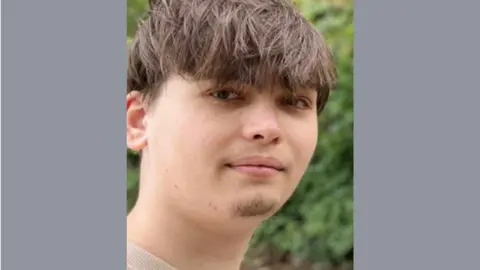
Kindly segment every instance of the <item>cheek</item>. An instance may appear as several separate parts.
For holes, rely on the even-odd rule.
[[[172,124],[176,130],[168,133],[170,138],[168,146],[171,150],[170,171],[169,176],[175,184],[166,188],[170,191],[168,196],[178,203],[179,209],[185,209],[186,213],[196,212],[201,213],[198,218],[205,217],[209,217],[213,219],[218,216],[222,216],[228,212],[228,207],[224,205],[225,199],[223,195],[223,186],[218,184],[221,173],[219,169],[222,154],[229,145],[225,129],[218,121],[213,120],[205,120],[199,117],[192,116],[185,120],[179,119]]]
[[[213,120],[209,120],[202,118],[197,118],[193,117],[179,124],[180,126],[175,139],[176,145],[181,149],[185,158],[195,158],[197,163],[213,162],[212,158],[218,151],[221,146],[224,129],[220,128],[218,123]]]
[[[305,170],[309,163],[314,153],[316,147],[318,135],[317,123],[312,121],[312,123],[300,127],[295,129],[291,129],[290,137],[292,142],[293,153],[296,161],[298,163],[297,166],[303,170]]]
[[[160,158],[165,164],[169,164],[169,170],[178,174],[176,178],[180,186],[184,189],[208,188],[207,183],[186,183],[192,179],[212,179],[212,173],[215,173],[215,166],[218,161],[222,151],[227,145],[225,132],[226,130],[221,123],[210,117],[209,119],[201,115],[183,112],[185,113],[178,117],[172,117],[161,124],[158,124],[153,132],[156,137],[156,149]]]

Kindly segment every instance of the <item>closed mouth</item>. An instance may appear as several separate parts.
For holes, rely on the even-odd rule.
[[[238,165],[226,164],[226,166],[230,168],[241,167],[250,167],[263,168],[276,170],[282,172],[286,170],[283,168],[278,168],[273,166],[265,165],[247,164]]]
[[[237,161],[226,164],[227,167],[234,168],[241,168],[239,167],[248,168],[268,169],[275,170],[281,172],[282,172],[286,171],[286,167],[277,159],[269,157],[252,156],[254,157],[249,157],[238,160]]]

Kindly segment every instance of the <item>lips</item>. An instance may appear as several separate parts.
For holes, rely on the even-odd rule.
[[[256,177],[270,177],[275,175],[286,170],[285,166],[277,159],[270,157],[262,157],[256,156],[254,157],[249,157],[234,161],[226,166],[236,171],[250,175]]]

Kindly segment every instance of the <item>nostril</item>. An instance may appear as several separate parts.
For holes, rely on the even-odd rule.
[[[260,134],[256,134],[256,136],[255,134],[253,138],[256,139],[263,139],[265,138],[261,135]]]

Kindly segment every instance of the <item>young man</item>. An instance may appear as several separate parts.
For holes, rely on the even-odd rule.
[[[130,47],[128,72],[127,119],[127,147],[141,153],[140,187],[137,203],[129,214],[127,224],[128,249],[127,253],[128,269],[231,270],[239,269],[252,234],[259,224],[273,215],[291,196],[307,168],[317,143],[317,115],[323,108],[337,77],[331,54],[323,38],[306,19],[286,0],[159,0],[150,3],[149,17],[139,27]]]

